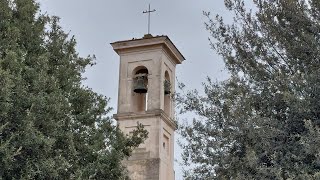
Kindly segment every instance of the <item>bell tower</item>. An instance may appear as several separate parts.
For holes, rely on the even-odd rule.
[[[117,113],[113,117],[118,121],[120,129],[125,133],[130,134],[136,127],[138,122],[143,124],[145,128],[149,133],[149,137],[145,142],[135,149],[132,156],[124,162],[129,171],[129,175],[132,180],[174,180],[174,132],[177,128],[174,119],[174,106],[172,96],[175,85],[175,68],[177,64],[181,64],[185,60],[183,56],[167,36],[158,36],[154,37],[149,34],[140,39],[135,39],[124,41],[118,41],[111,44],[116,53],[120,56],[119,84],[118,99],[118,106]]]

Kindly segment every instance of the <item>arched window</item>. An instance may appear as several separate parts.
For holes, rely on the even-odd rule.
[[[143,112],[147,110],[148,88],[148,69],[144,66],[139,66],[134,69],[132,74],[133,82],[132,101],[132,111],[135,112]]]
[[[172,90],[170,77],[168,71],[165,71],[164,84],[164,111],[170,118],[171,114],[171,94]]]

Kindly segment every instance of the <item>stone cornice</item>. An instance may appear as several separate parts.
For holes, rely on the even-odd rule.
[[[124,113],[114,114],[113,117],[115,120],[119,121],[131,119],[133,120],[136,119],[140,119],[156,117],[160,117],[164,122],[175,130],[177,129],[177,125],[175,121],[166,114],[163,110],[159,109],[157,110],[153,110],[147,111],[143,113]]]
[[[128,40],[124,41],[119,41],[111,43],[111,45],[116,52],[120,55],[120,54],[124,53],[141,49],[145,49],[149,47],[154,47],[158,46],[164,49],[172,57],[176,64],[181,64],[185,59],[183,55],[181,53],[172,42],[169,38],[168,36],[159,36],[151,37],[153,36],[145,38]]]

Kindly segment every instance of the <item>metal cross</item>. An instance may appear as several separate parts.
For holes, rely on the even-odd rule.
[[[157,11],[155,9],[151,10],[150,9],[150,3],[149,5],[149,9],[145,11],[142,12],[144,13],[148,13],[148,34],[150,34],[150,15],[151,13]]]

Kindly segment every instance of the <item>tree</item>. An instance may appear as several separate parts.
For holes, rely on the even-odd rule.
[[[140,124],[131,137],[125,136],[107,115],[111,108],[107,106],[109,99],[92,91],[90,88],[85,87],[80,83],[83,79],[82,74],[87,66],[94,66],[94,56],[89,56],[85,58],[79,57],[75,49],[76,43],[75,39],[64,32],[58,24],[60,18],[42,14],[39,10],[39,5],[33,0],[0,0],[0,7],[0,179],[122,179],[126,177],[125,169],[120,162],[129,156],[133,148],[138,146],[147,137],[147,133]]]
[[[185,165],[193,164],[191,170],[187,171],[185,177],[191,179],[320,179],[320,173],[320,66],[320,2],[315,0],[253,0],[254,9],[247,9],[248,1],[238,0],[225,0],[225,6],[234,16],[232,23],[227,24],[219,14],[214,17],[208,12],[203,13],[209,18],[206,27],[212,36],[210,40],[212,48],[223,57],[230,78],[222,82],[213,82],[209,77],[204,86],[204,95],[195,90],[187,92],[184,96],[178,96],[177,100],[182,111],[193,112],[197,115],[191,123],[186,123],[180,126],[180,130],[185,142],[181,144],[184,150],[183,156]]]

